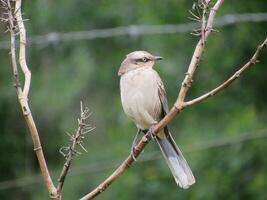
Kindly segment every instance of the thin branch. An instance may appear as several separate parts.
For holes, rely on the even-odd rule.
[[[9,30],[11,34],[11,51],[13,71],[14,81],[15,87],[17,92],[18,100],[21,106],[23,114],[27,123],[32,139],[34,148],[39,164],[44,180],[50,195],[52,199],[59,199],[56,188],[54,186],[47,167],[44,155],[42,149],[37,129],[30,110],[28,103],[28,93],[30,88],[31,80],[31,76],[26,63],[26,55],[25,57],[26,51],[25,47],[26,45],[26,33],[23,22],[21,14],[21,0],[16,0],[15,5],[15,11],[11,6],[11,0],[6,0],[9,8],[9,26],[10,26]],[[15,29],[18,27],[20,39],[19,54],[19,60],[20,66],[24,74],[25,78],[24,88],[22,89],[19,83],[18,71],[16,59],[15,38],[16,34]],[[17,26],[14,24],[16,23],[19,25]]]
[[[204,44],[202,44],[201,39],[200,40],[196,47],[193,57],[189,66],[188,71],[184,80],[175,104],[167,115],[157,124],[149,129],[149,130],[142,138],[139,142],[134,149],[132,154],[130,154],[116,170],[105,180],[92,191],[80,199],[83,200],[89,200],[94,198],[101,193],[111,184],[126,171],[140,154],[145,147],[152,138],[154,134],[155,136],[162,129],[175,117],[177,113],[180,113],[183,108],[184,99],[189,88],[187,85],[185,88],[185,84],[191,83],[193,75],[195,71],[197,65],[201,57],[204,48]],[[211,10],[208,20],[207,25],[212,28],[212,26],[216,12],[222,4],[223,0],[218,0],[214,6]],[[205,41],[208,37],[211,29],[206,31],[205,38]]]
[[[135,160],[132,156],[133,155],[129,155],[126,160],[124,160],[122,164],[104,181],[99,185],[92,191],[88,194],[81,198],[81,200],[89,200],[95,198],[96,196],[100,194],[110,185],[127,170],[132,164]],[[149,140],[151,140],[151,137],[147,136],[143,136],[141,140],[135,148],[133,153],[136,159],[142,151],[143,148],[145,147]]]
[[[206,28],[206,16],[208,11],[208,7],[209,1],[203,0],[201,2],[203,11],[202,14],[202,18],[201,23],[202,21],[201,28],[201,41],[203,44],[203,46],[205,42]]]
[[[257,63],[257,60],[259,56],[261,51],[267,46],[267,37],[264,42],[260,45],[257,48],[257,49],[251,59],[243,66],[237,71],[227,80],[214,89],[207,93],[199,97],[189,101],[185,102],[183,106],[184,108],[201,102],[207,99],[208,98],[213,96],[220,92],[227,87],[233,82],[237,79],[248,69]]]
[[[80,112],[80,116],[78,120],[78,128],[76,132],[72,135],[68,134],[70,138],[71,143],[69,147],[62,147],[68,151],[65,153],[61,152],[66,159],[66,160],[63,166],[63,168],[60,174],[58,181],[59,182],[57,188],[58,193],[61,194],[65,179],[69,171],[72,161],[74,157],[77,153],[77,151],[76,149],[78,145],[86,152],[88,151],[83,147],[82,143],[84,138],[86,134],[92,131],[94,129],[88,124],[86,124],[86,121],[90,115],[89,110],[88,108],[83,109],[82,101],[80,104],[81,111]]]
[[[7,1],[5,5],[7,6],[5,7],[8,13],[8,19],[9,25],[8,29],[10,33],[11,37],[11,58],[13,70],[14,82],[14,86],[18,89],[16,90],[21,90],[20,84],[19,83],[18,74],[18,70],[16,58],[16,43],[15,45],[16,39],[16,31],[14,23],[15,21],[12,11],[12,7],[11,6],[10,1]],[[1,2],[4,3],[4,1]]]
[[[22,19],[21,8],[21,0],[16,0],[15,8],[15,12],[14,12],[16,19],[17,25],[19,30],[20,42],[19,61],[21,68],[25,77],[24,88],[23,86],[23,91],[25,98],[28,98],[28,94],[30,89],[31,77],[31,73],[29,69],[28,68],[26,61],[26,30],[24,26],[24,20]]]
[[[213,25],[213,24],[217,11],[223,2],[223,0],[217,0],[217,1],[211,10],[206,25],[203,25],[205,21],[205,17],[204,12],[208,11],[207,10],[208,4],[204,3],[205,6],[203,10],[202,23],[201,29],[202,28],[204,30],[201,30],[201,34],[203,34],[200,39],[196,47],[191,60],[190,64],[186,73],[186,75],[182,83],[178,97],[176,101],[175,106],[178,110],[180,110],[186,96],[187,92],[189,89],[193,80],[193,76],[197,67],[199,64],[204,50],[205,44],[205,42],[211,32]]]

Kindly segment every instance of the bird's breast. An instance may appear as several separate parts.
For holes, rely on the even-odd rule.
[[[125,112],[128,116],[130,118],[134,121],[139,128],[143,129],[147,129],[152,125],[158,122],[161,112],[161,103],[158,94],[157,76],[156,72],[152,69],[137,69],[131,71],[127,73],[122,76],[120,81],[121,97],[122,105]]]

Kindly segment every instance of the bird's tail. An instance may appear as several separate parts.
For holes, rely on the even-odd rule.
[[[186,189],[190,187],[191,185],[195,183],[195,179],[190,168],[187,163],[187,162],[183,156],[182,153],[176,144],[170,133],[168,132],[167,128],[165,128],[164,132],[158,134],[160,135],[156,137],[157,143],[158,143],[166,161],[174,177],[176,182],[181,188]]]

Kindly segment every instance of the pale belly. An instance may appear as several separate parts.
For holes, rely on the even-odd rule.
[[[151,69],[137,69],[127,73],[122,76],[120,81],[121,97],[122,105],[125,112],[130,119],[134,121],[137,127],[143,129],[147,129],[160,120],[161,114],[161,109],[162,111],[160,99],[158,93],[158,89],[157,83],[158,77],[155,71]]]

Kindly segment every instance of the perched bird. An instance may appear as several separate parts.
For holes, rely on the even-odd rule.
[[[135,123],[138,129],[138,134],[141,131],[145,133],[150,127],[157,123],[169,112],[168,107],[166,93],[161,79],[158,74],[153,68],[155,61],[163,59],[161,57],[155,56],[145,51],[134,51],[126,56],[120,67],[118,74],[120,77],[120,84],[121,100],[124,111],[129,118]],[[167,127],[159,132],[155,138],[174,177],[176,182],[180,187],[185,189],[195,183],[195,179],[189,166],[183,156],[181,151],[176,144]]]

